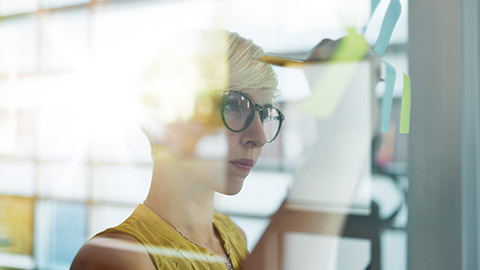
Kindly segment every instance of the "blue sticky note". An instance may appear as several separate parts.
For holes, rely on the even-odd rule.
[[[380,2],[380,0],[371,0],[371,14],[373,14],[376,8]]]
[[[387,134],[389,130],[389,126],[393,99],[393,94],[394,86],[396,78],[396,72],[395,68],[385,61],[386,69],[385,90],[382,101],[381,122],[381,133]]]
[[[400,16],[402,7],[399,0],[391,0],[385,15],[379,35],[374,47],[374,51],[382,57],[385,53],[386,49],[391,38],[393,31]]]

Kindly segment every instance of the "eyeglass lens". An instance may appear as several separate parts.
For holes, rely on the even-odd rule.
[[[280,116],[278,111],[274,108],[269,108],[267,109],[267,113],[268,114],[264,115],[263,122],[264,131],[268,142],[274,141],[273,140],[277,134],[280,128]]]
[[[244,94],[240,92],[232,91],[226,94],[222,111],[222,117],[227,128],[235,132],[241,132],[247,128],[255,116],[255,104]],[[280,118],[281,118],[279,111],[273,107],[268,107],[259,111],[263,126],[267,142],[270,142],[274,140],[280,128],[281,122]]]
[[[243,130],[248,119],[252,113],[252,109],[253,107],[250,101],[244,96],[234,93],[227,95],[224,105],[223,112],[223,117],[227,126],[234,131],[239,131]]]

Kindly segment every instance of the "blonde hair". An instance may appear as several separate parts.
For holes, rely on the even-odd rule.
[[[269,64],[264,63],[257,60],[258,56],[264,55],[263,49],[257,45],[252,40],[248,40],[242,37],[237,33],[228,32],[229,37],[227,54],[229,62],[229,89],[234,89],[238,90],[259,88],[269,90],[275,90],[278,84],[276,76],[272,68]]]
[[[172,39],[172,44],[165,46],[158,57],[153,61],[143,73],[140,79],[141,127],[148,138],[152,147],[164,144],[168,141],[165,126],[180,121],[189,121],[194,117],[198,95],[205,91],[243,90],[268,91],[274,92],[278,84],[276,76],[270,65],[257,60],[259,56],[264,54],[263,49],[250,40],[244,38],[237,33],[230,32],[226,30],[203,30],[186,33],[182,33]]]

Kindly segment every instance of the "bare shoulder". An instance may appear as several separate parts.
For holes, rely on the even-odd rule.
[[[154,270],[155,268],[144,246],[135,238],[129,235],[120,233],[106,233],[88,241],[78,252],[71,266],[72,270],[81,269],[143,269]]]

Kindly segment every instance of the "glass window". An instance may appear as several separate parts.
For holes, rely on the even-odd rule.
[[[5,155],[14,156],[18,158],[32,158],[34,150],[34,136],[35,116],[33,111],[20,111],[13,109],[9,110],[0,110],[0,155]]]
[[[43,91],[47,95],[52,95],[56,97],[55,102],[47,102],[49,107],[39,112],[38,117],[36,133],[36,151],[37,157],[41,160],[76,161],[86,161],[89,153],[89,133],[87,119],[84,119],[82,112],[71,108],[75,106],[71,98],[65,96],[73,92],[67,86],[68,78],[63,78],[55,82],[46,82],[39,91]]]
[[[66,161],[68,162],[46,162],[41,165],[39,169],[40,182],[39,191],[39,196],[57,199],[78,200],[86,201],[88,198],[88,190],[89,168],[84,164],[74,163]]]
[[[18,161],[6,159],[2,159],[0,162],[0,173],[1,177],[0,186],[0,194],[8,194],[28,196],[32,196],[36,193],[35,188],[35,181],[34,183],[36,166],[33,161]]]
[[[54,201],[38,201],[36,209],[35,234],[35,256],[39,269],[51,269],[62,268],[67,269],[78,251],[85,241],[87,232],[86,229],[87,208],[85,204]]]
[[[41,7],[44,9],[58,8],[76,5],[89,3],[92,1],[90,0],[40,0],[41,2]]]
[[[135,204],[143,201],[147,196],[151,181],[152,169],[150,166],[141,167],[131,166],[115,166],[95,166],[93,173],[93,197],[94,201],[128,203]]]
[[[37,20],[33,17],[10,18],[7,20],[2,20],[0,27],[0,55],[0,74],[5,75],[9,75],[23,73],[31,73],[37,71],[38,61],[39,57],[38,52],[38,29]],[[4,1],[2,2],[14,3],[21,2],[23,1]]]
[[[123,222],[133,212],[136,207],[136,205],[127,206],[127,205],[97,204],[90,207],[90,216],[89,223],[88,238],[92,237],[96,234],[108,228],[116,226]]]
[[[241,192],[235,196],[224,195],[217,193],[216,195],[215,206],[218,211],[229,213],[248,214],[255,216],[259,216],[268,217],[276,211],[287,195],[289,185],[292,179],[292,174],[288,173],[261,171],[257,171],[253,170],[246,178]],[[264,196],[266,191],[268,191],[268,196]],[[262,203],[258,204],[260,200]]]
[[[91,15],[89,10],[83,8],[52,13],[42,14],[43,32],[40,48],[42,48],[41,56],[42,70],[52,72],[76,71],[87,64],[86,62],[89,58],[88,54],[90,39],[89,40],[90,30],[89,20]]]
[[[32,197],[9,196],[2,195],[0,198],[0,252],[6,252],[31,256],[33,253],[33,221],[34,201]]]
[[[18,0],[14,1],[8,0],[1,0],[0,3],[0,15],[3,16],[7,15],[23,13],[35,11],[38,7],[38,0]]]
[[[92,149],[92,159],[96,162],[108,162],[144,165],[151,165],[152,163],[149,140],[147,138],[142,132],[138,124],[130,124],[125,122],[122,124],[118,123],[121,127],[110,127],[108,131],[101,136],[94,138]],[[113,117],[121,118],[120,114]],[[114,133],[113,129],[115,128],[118,132]],[[109,106],[105,106],[107,110]],[[115,121],[115,119],[111,119],[111,121]]]
[[[270,220],[269,218],[252,218],[236,216],[229,217],[243,230],[247,238],[247,247],[250,252],[253,251],[254,248],[269,224]]]
[[[284,249],[282,254],[285,254],[284,264],[285,269],[295,269],[300,265],[308,269],[326,269],[330,270],[341,269],[362,270],[367,269],[370,262],[370,242],[367,240],[324,235],[301,233],[288,233],[283,236]]]

